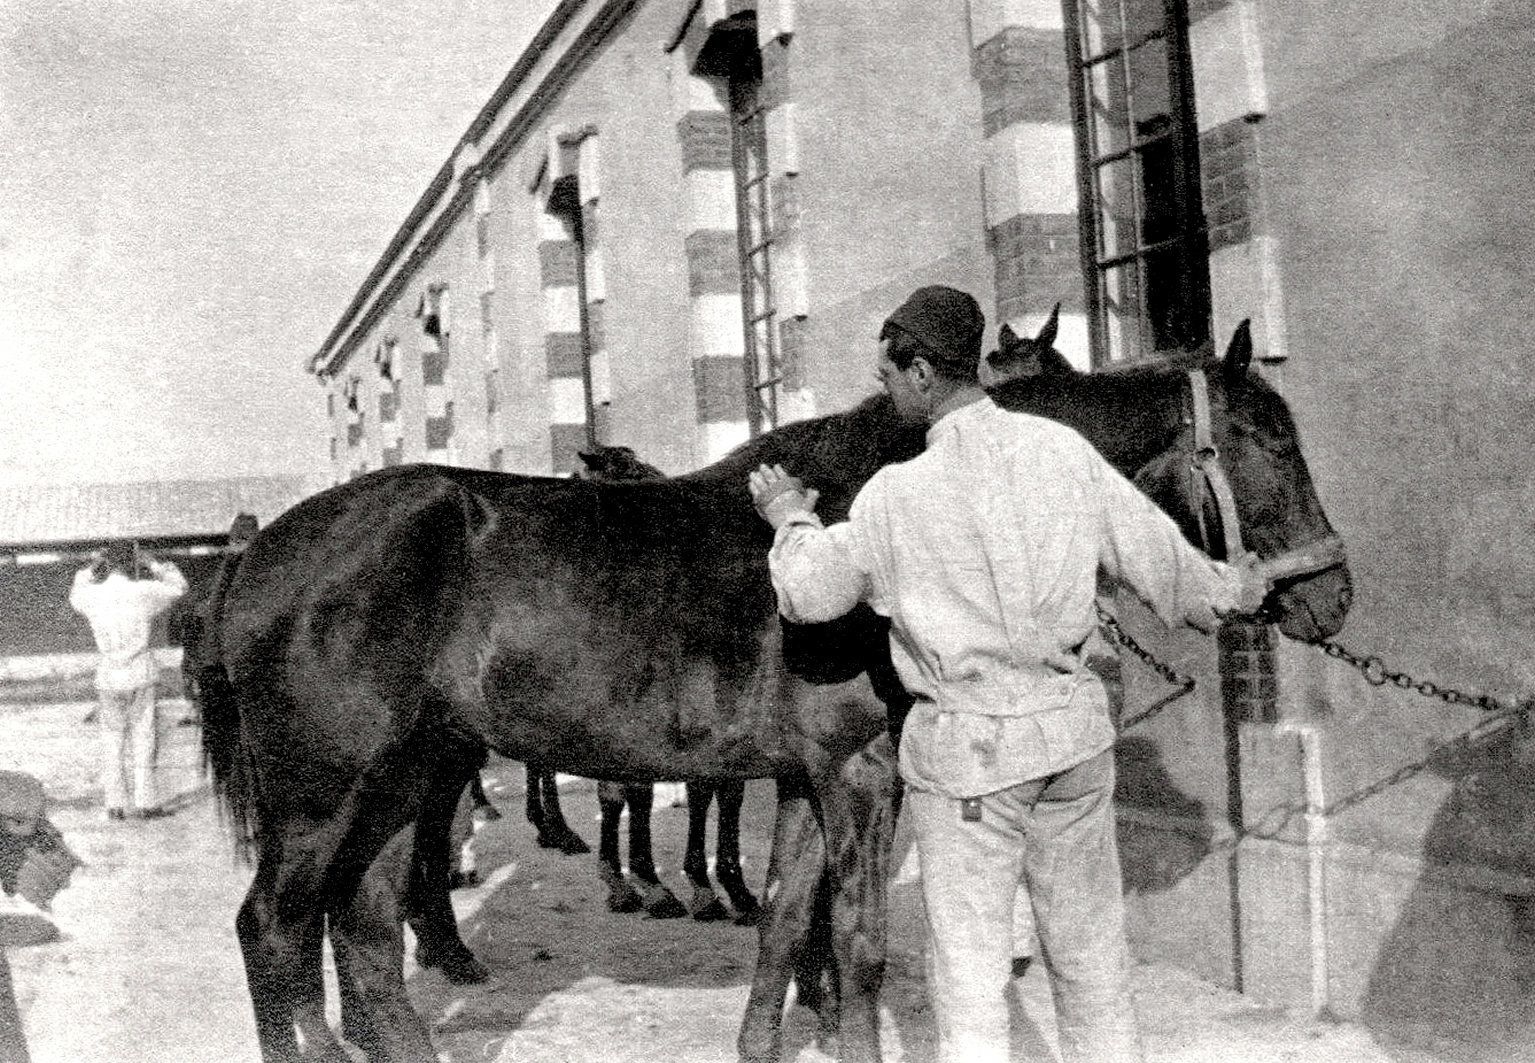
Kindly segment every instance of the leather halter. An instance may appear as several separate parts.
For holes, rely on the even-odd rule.
[[[1207,491],[1219,515],[1221,540],[1227,563],[1236,563],[1247,557],[1234,496],[1214,439],[1208,383],[1202,369],[1191,369],[1186,372],[1190,394],[1189,416],[1184,423],[1192,427],[1193,445],[1189,463],[1190,503],[1198,524],[1202,547],[1211,554],[1216,542],[1206,519],[1204,500]],[[1341,538],[1333,533],[1307,544],[1261,560],[1262,569],[1271,581],[1316,573],[1344,562],[1346,555]]]

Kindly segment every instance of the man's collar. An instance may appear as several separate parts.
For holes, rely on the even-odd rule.
[[[943,400],[934,411],[934,416],[928,428],[927,439],[929,446],[936,439],[946,424],[951,426],[956,422],[951,415],[972,406],[977,402],[986,398],[986,393],[978,386],[957,389]]]

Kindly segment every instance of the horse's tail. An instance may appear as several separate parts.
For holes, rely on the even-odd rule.
[[[224,600],[238,570],[243,552],[231,552],[224,555],[205,604],[205,615],[199,640],[186,650],[197,654],[195,691],[201,720],[202,758],[205,773],[211,772],[214,794],[222,815],[232,828],[239,851],[249,859],[258,841],[255,778],[242,732],[238,701],[223,658],[222,637]]]

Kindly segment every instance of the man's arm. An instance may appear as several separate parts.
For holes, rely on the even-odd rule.
[[[95,574],[95,565],[80,569],[75,573],[69,597],[69,603],[76,612],[85,613],[92,596],[91,588],[96,585]]]
[[[176,565],[170,562],[150,558],[145,561],[154,579],[141,583],[157,610],[167,607],[178,599],[186,592],[188,585],[187,580]]]
[[[813,511],[818,492],[803,490],[798,480],[787,475],[780,467],[761,467],[750,475],[748,486],[759,512],[775,529],[774,543],[769,553],[769,567],[781,615],[796,623],[823,623],[848,613],[869,595],[870,577],[856,544],[857,530],[848,522],[826,528]]]
[[[1182,622],[1206,632],[1213,630],[1219,618],[1231,614],[1249,614],[1258,611],[1269,588],[1268,581],[1251,561],[1230,565],[1212,560],[1188,543],[1173,520],[1088,445],[1091,474],[1099,489],[1100,513],[1104,531],[1101,563],[1114,575],[1124,580],[1169,625]]]

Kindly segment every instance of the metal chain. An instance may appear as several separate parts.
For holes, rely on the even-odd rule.
[[[1448,704],[1467,705],[1489,712],[1508,712],[1516,707],[1485,694],[1469,694],[1425,680],[1416,680],[1410,675],[1389,669],[1380,657],[1373,655],[1358,655],[1333,640],[1324,640],[1318,644],[1326,655],[1344,662],[1360,672],[1370,685],[1380,687],[1389,683],[1399,689],[1412,691],[1428,698],[1436,698]]]
[[[1122,722],[1119,729],[1123,731],[1143,723],[1163,711],[1176,701],[1194,690],[1196,682],[1193,677],[1180,672],[1159,659],[1137,642],[1122,626],[1114,615],[1098,601],[1095,605],[1099,622],[1110,641],[1127,650],[1150,668],[1164,680],[1178,689],[1165,696],[1137,715]]]
[[[1333,640],[1324,640],[1318,644],[1325,654],[1356,669],[1372,687],[1388,685],[1448,704],[1473,707],[1490,714],[1467,731],[1435,747],[1428,754],[1314,811],[1296,803],[1274,807],[1258,826],[1238,832],[1206,851],[1207,856],[1235,849],[1244,838],[1279,839],[1294,819],[1312,811],[1329,820],[1419,775],[1436,762],[1472,753],[1479,744],[1535,715],[1535,698],[1512,704],[1487,694],[1471,694],[1390,669],[1379,656],[1356,654]],[[1138,643],[1099,602],[1096,606],[1099,623],[1111,641],[1127,650],[1178,690],[1120,726],[1122,731],[1142,723],[1194,689],[1195,679],[1169,666]]]

